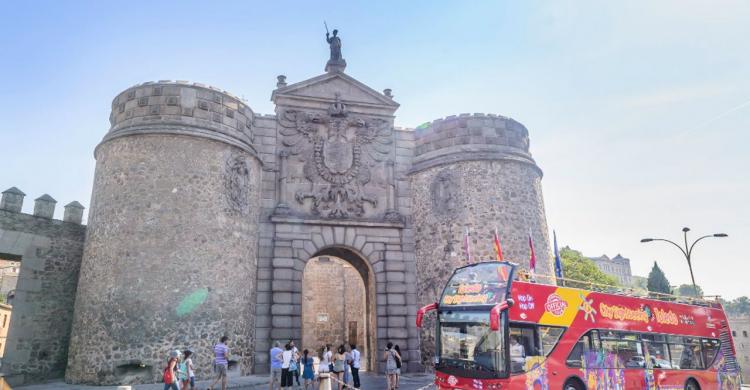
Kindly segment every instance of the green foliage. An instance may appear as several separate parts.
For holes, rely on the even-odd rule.
[[[589,259],[584,257],[581,252],[565,247],[560,250],[560,255],[562,262],[565,279],[573,279],[577,281],[590,282],[614,286],[619,286],[617,279],[603,272],[596,266],[594,262]],[[579,283],[570,281],[566,281],[565,286],[591,289],[591,285],[587,283]]]
[[[631,278],[631,287],[645,291],[647,291],[647,278],[642,276],[634,275]]]
[[[672,292],[669,282],[665,275],[656,262],[655,261],[652,269],[649,274],[647,282],[647,287],[648,291],[653,292],[667,294],[671,294]]]
[[[722,300],[722,304],[725,310],[729,315],[733,317],[746,316],[750,316],[750,299],[746,296],[742,296],[730,301],[726,301]]]
[[[674,293],[679,296],[692,297],[701,297],[705,294],[700,286],[696,286],[697,290],[697,294],[694,289],[692,284],[681,284]]]

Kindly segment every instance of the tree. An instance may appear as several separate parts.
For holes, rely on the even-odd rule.
[[[565,279],[571,279],[582,282],[565,281],[565,285],[571,287],[586,288],[590,288],[591,284],[586,282],[615,286],[619,285],[618,281],[612,276],[608,275],[600,270],[592,260],[584,257],[580,251],[574,250],[568,247],[560,249],[560,254],[562,262],[564,275]]]
[[[666,294],[670,294],[672,293],[669,281],[668,280],[665,275],[656,262],[655,261],[652,269],[649,274],[647,282],[647,287],[648,291],[653,292]]]
[[[705,294],[700,286],[696,286],[697,292],[694,290],[693,285],[683,284],[677,288],[676,295],[688,297],[701,297]]]
[[[750,316],[750,299],[746,296],[742,296],[730,301],[721,301],[725,309],[730,315],[734,317],[741,316]]]

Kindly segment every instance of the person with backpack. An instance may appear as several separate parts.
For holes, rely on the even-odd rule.
[[[384,356],[385,361],[386,359],[386,374],[387,380],[388,390],[395,390],[396,386],[398,368],[397,363],[397,356],[400,360],[400,356],[397,351],[393,348],[394,346],[392,342],[388,342]]]
[[[170,356],[167,362],[167,364],[163,371],[163,376],[162,380],[164,384],[164,390],[180,390],[178,384],[176,373],[177,367],[177,362],[178,358]]]
[[[212,390],[214,385],[221,380],[221,390],[227,390],[227,374],[229,354],[229,349],[226,344],[228,340],[228,336],[223,336],[218,344],[215,345],[213,349],[214,355],[214,362],[213,364],[216,377],[207,389]]]

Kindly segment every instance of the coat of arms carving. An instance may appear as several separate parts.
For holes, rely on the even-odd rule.
[[[347,107],[338,96],[326,112],[317,112],[287,109],[278,116],[284,138],[283,145],[289,147],[292,155],[302,154],[305,158],[304,175],[313,185],[311,191],[299,191],[294,195],[297,203],[304,204],[307,199],[312,199],[311,210],[313,214],[338,219],[363,216],[365,212],[365,203],[377,208],[377,198],[365,192],[364,187],[370,180],[370,170],[371,166],[384,160],[390,152],[392,127],[388,121],[380,118],[373,118],[350,114]]]

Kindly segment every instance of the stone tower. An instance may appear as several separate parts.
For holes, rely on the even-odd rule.
[[[530,254],[528,241],[529,233],[533,238],[537,260],[536,272],[540,275],[553,274],[541,185],[542,172],[529,153],[529,137],[527,129],[515,120],[497,115],[464,114],[436,120],[415,130],[415,149],[410,173],[416,250],[419,305],[436,302],[453,269],[468,263],[463,246],[466,229],[470,232],[473,261],[496,260],[492,244],[494,228],[498,230],[506,260],[516,263],[528,270]],[[426,322],[421,333],[423,362],[430,362],[434,350],[433,323]]]
[[[261,164],[253,143],[253,111],[238,98],[220,90],[198,84],[161,81],[138,85],[123,92],[114,99],[110,118],[111,128],[95,151],[96,167],[87,234],[76,300],[66,379],[71,382],[100,384],[148,382],[160,379],[160,372],[171,347],[188,346],[195,350],[206,351],[223,335],[230,336],[239,372],[248,373],[253,363],[257,238]],[[198,369],[199,375],[207,375],[208,361]]]

